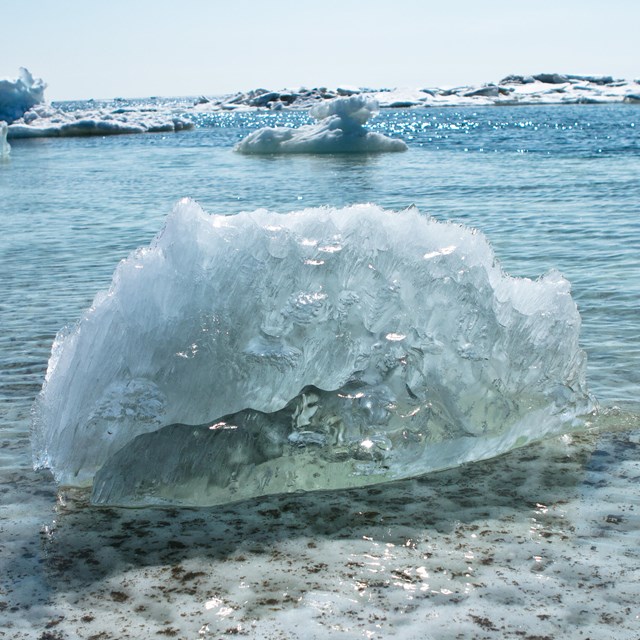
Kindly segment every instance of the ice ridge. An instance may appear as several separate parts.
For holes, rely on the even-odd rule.
[[[0,120],[0,159],[8,157],[10,153],[11,147],[7,141],[7,137],[8,127],[6,122]]]

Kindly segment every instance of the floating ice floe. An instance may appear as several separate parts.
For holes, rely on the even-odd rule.
[[[377,109],[377,102],[362,96],[352,96],[339,98],[319,104],[311,109],[311,115],[319,122],[297,128],[281,127],[264,127],[250,134],[235,147],[236,151],[246,154],[292,154],[373,153],[406,151],[408,146],[402,140],[394,139],[379,133],[367,130],[364,125]]]
[[[263,210],[231,216],[208,215],[191,200],[180,201],[151,245],[136,251],[117,266],[110,290],[100,293],[76,326],[60,331],[54,342],[45,381],[34,410],[33,441],[35,466],[50,468],[60,485],[92,486],[94,503],[139,506],[158,504],[212,505],[273,493],[354,487],[405,478],[494,456],[537,439],[575,427],[592,405],[585,386],[585,357],[578,344],[580,318],[567,281],[555,271],[535,281],[504,275],[485,237],[471,228],[438,222],[412,209],[393,213],[368,204],[341,209],[320,208],[279,215]]]
[[[34,79],[28,70],[24,68],[20,68],[18,78],[12,79],[0,79],[0,120],[6,121],[9,124],[22,117],[24,113],[34,106],[44,101],[44,91],[46,84],[40,79]]]
[[[65,112],[47,105],[38,105],[27,112],[19,119],[9,126],[9,137],[18,138],[108,135],[162,132],[171,132],[193,128],[193,122],[168,110],[144,108],[113,109],[107,108]]]
[[[8,157],[10,153],[11,148],[7,140],[7,135],[8,127],[6,122],[0,120],[0,159]]]
[[[193,122],[166,109],[155,109],[145,105],[138,108],[102,108],[68,112],[56,108],[44,102],[44,90],[47,86],[41,79],[34,79],[28,70],[21,68],[19,77],[14,80],[5,79],[0,81],[0,120],[6,120],[9,126],[7,134],[8,138],[26,138],[41,137],[107,135],[152,132],[167,132],[193,128]]]

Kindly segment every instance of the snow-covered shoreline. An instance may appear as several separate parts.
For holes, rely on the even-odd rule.
[[[505,638],[611,638],[637,640],[639,587],[637,562],[639,426],[636,419],[618,411],[599,416],[600,426],[578,437],[547,440],[487,461],[413,480],[343,492],[274,496],[213,509],[90,509],[82,491],[57,492],[48,476],[21,468],[11,474],[4,500],[6,587],[1,599],[3,620],[11,638],[136,638],[143,637],[216,638],[234,635],[255,638],[287,637],[291,640],[337,638]]]
[[[622,80],[607,76],[564,75],[555,73],[543,73],[532,76],[510,75],[495,83],[444,88],[408,88],[378,89],[349,87],[272,90],[261,88],[224,96],[185,98],[168,105],[154,99],[133,101],[117,100],[113,103],[86,101],[87,108],[64,109],[64,102],[53,105],[44,101],[45,82],[33,77],[26,69],[22,69],[16,80],[0,80],[0,119],[9,123],[7,138],[11,139],[41,137],[106,135],[157,132],[170,132],[193,128],[195,116],[205,113],[241,110],[307,110],[339,97],[362,96],[376,102],[380,108],[408,108],[574,104],[640,103],[640,80]]]
[[[264,89],[256,89],[221,99],[211,100],[200,98],[197,108],[216,108],[224,110],[232,110],[240,108],[264,108],[275,110],[286,108],[309,108],[321,101],[333,99],[337,97],[364,94],[376,101],[381,108],[405,108],[438,106],[447,107],[485,105],[585,104],[625,102],[640,102],[640,79],[629,81],[606,76],[588,76],[545,73],[532,76],[510,75],[495,83],[454,87],[377,89],[345,87],[273,91]]]

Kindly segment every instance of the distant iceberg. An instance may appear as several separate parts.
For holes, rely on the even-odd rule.
[[[30,109],[34,106],[44,101],[44,91],[46,84],[40,79],[34,79],[30,72],[24,68],[20,68],[18,78],[14,79],[0,79],[0,120],[5,121],[9,124],[20,118]]]
[[[34,410],[33,441],[35,466],[50,468],[60,485],[93,486],[93,502],[134,506],[158,504],[213,505],[271,493],[352,487],[404,478],[489,457],[574,426],[577,417],[591,409],[585,385],[585,357],[578,344],[580,318],[567,281],[554,271],[535,281],[504,275],[482,233],[458,225],[440,223],[412,209],[393,213],[368,204],[341,209],[320,208],[279,215],[263,210],[231,216],[208,215],[193,201],[182,200],[150,246],[136,251],[117,266],[110,290],[99,294],[77,325],[59,333],[53,345],[46,379]]]
[[[312,108],[310,113],[319,123],[294,129],[286,127],[268,127],[257,130],[248,136],[235,147],[236,151],[246,154],[323,154],[350,153],[373,153],[407,151],[407,146],[404,141],[367,130],[364,125],[377,109],[377,102],[363,96],[349,96],[321,103]]]
[[[7,141],[7,137],[8,127],[6,122],[0,120],[0,159],[8,157],[11,149],[10,145]]]

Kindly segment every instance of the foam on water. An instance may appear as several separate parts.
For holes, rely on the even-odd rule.
[[[585,386],[585,357],[578,344],[580,319],[566,281],[555,271],[536,281],[505,276],[487,242],[479,232],[457,225],[439,223],[413,210],[388,212],[369,204],[342,209],[311,209],[284,215],[261,211],[230,216],[208,216],[193,201],[181,201],[150,248],[138,250],[116,268],[111,289],[99,294],[76,328],[58,334],[35,415],[34,442],[37,465],[50,467],[60,484],[80,486],[94,483],[94,501],[114,504],[216,504],[264,494],[358,486],[404,478],[489,457],[575,425],[576,417],[591,409]]]

